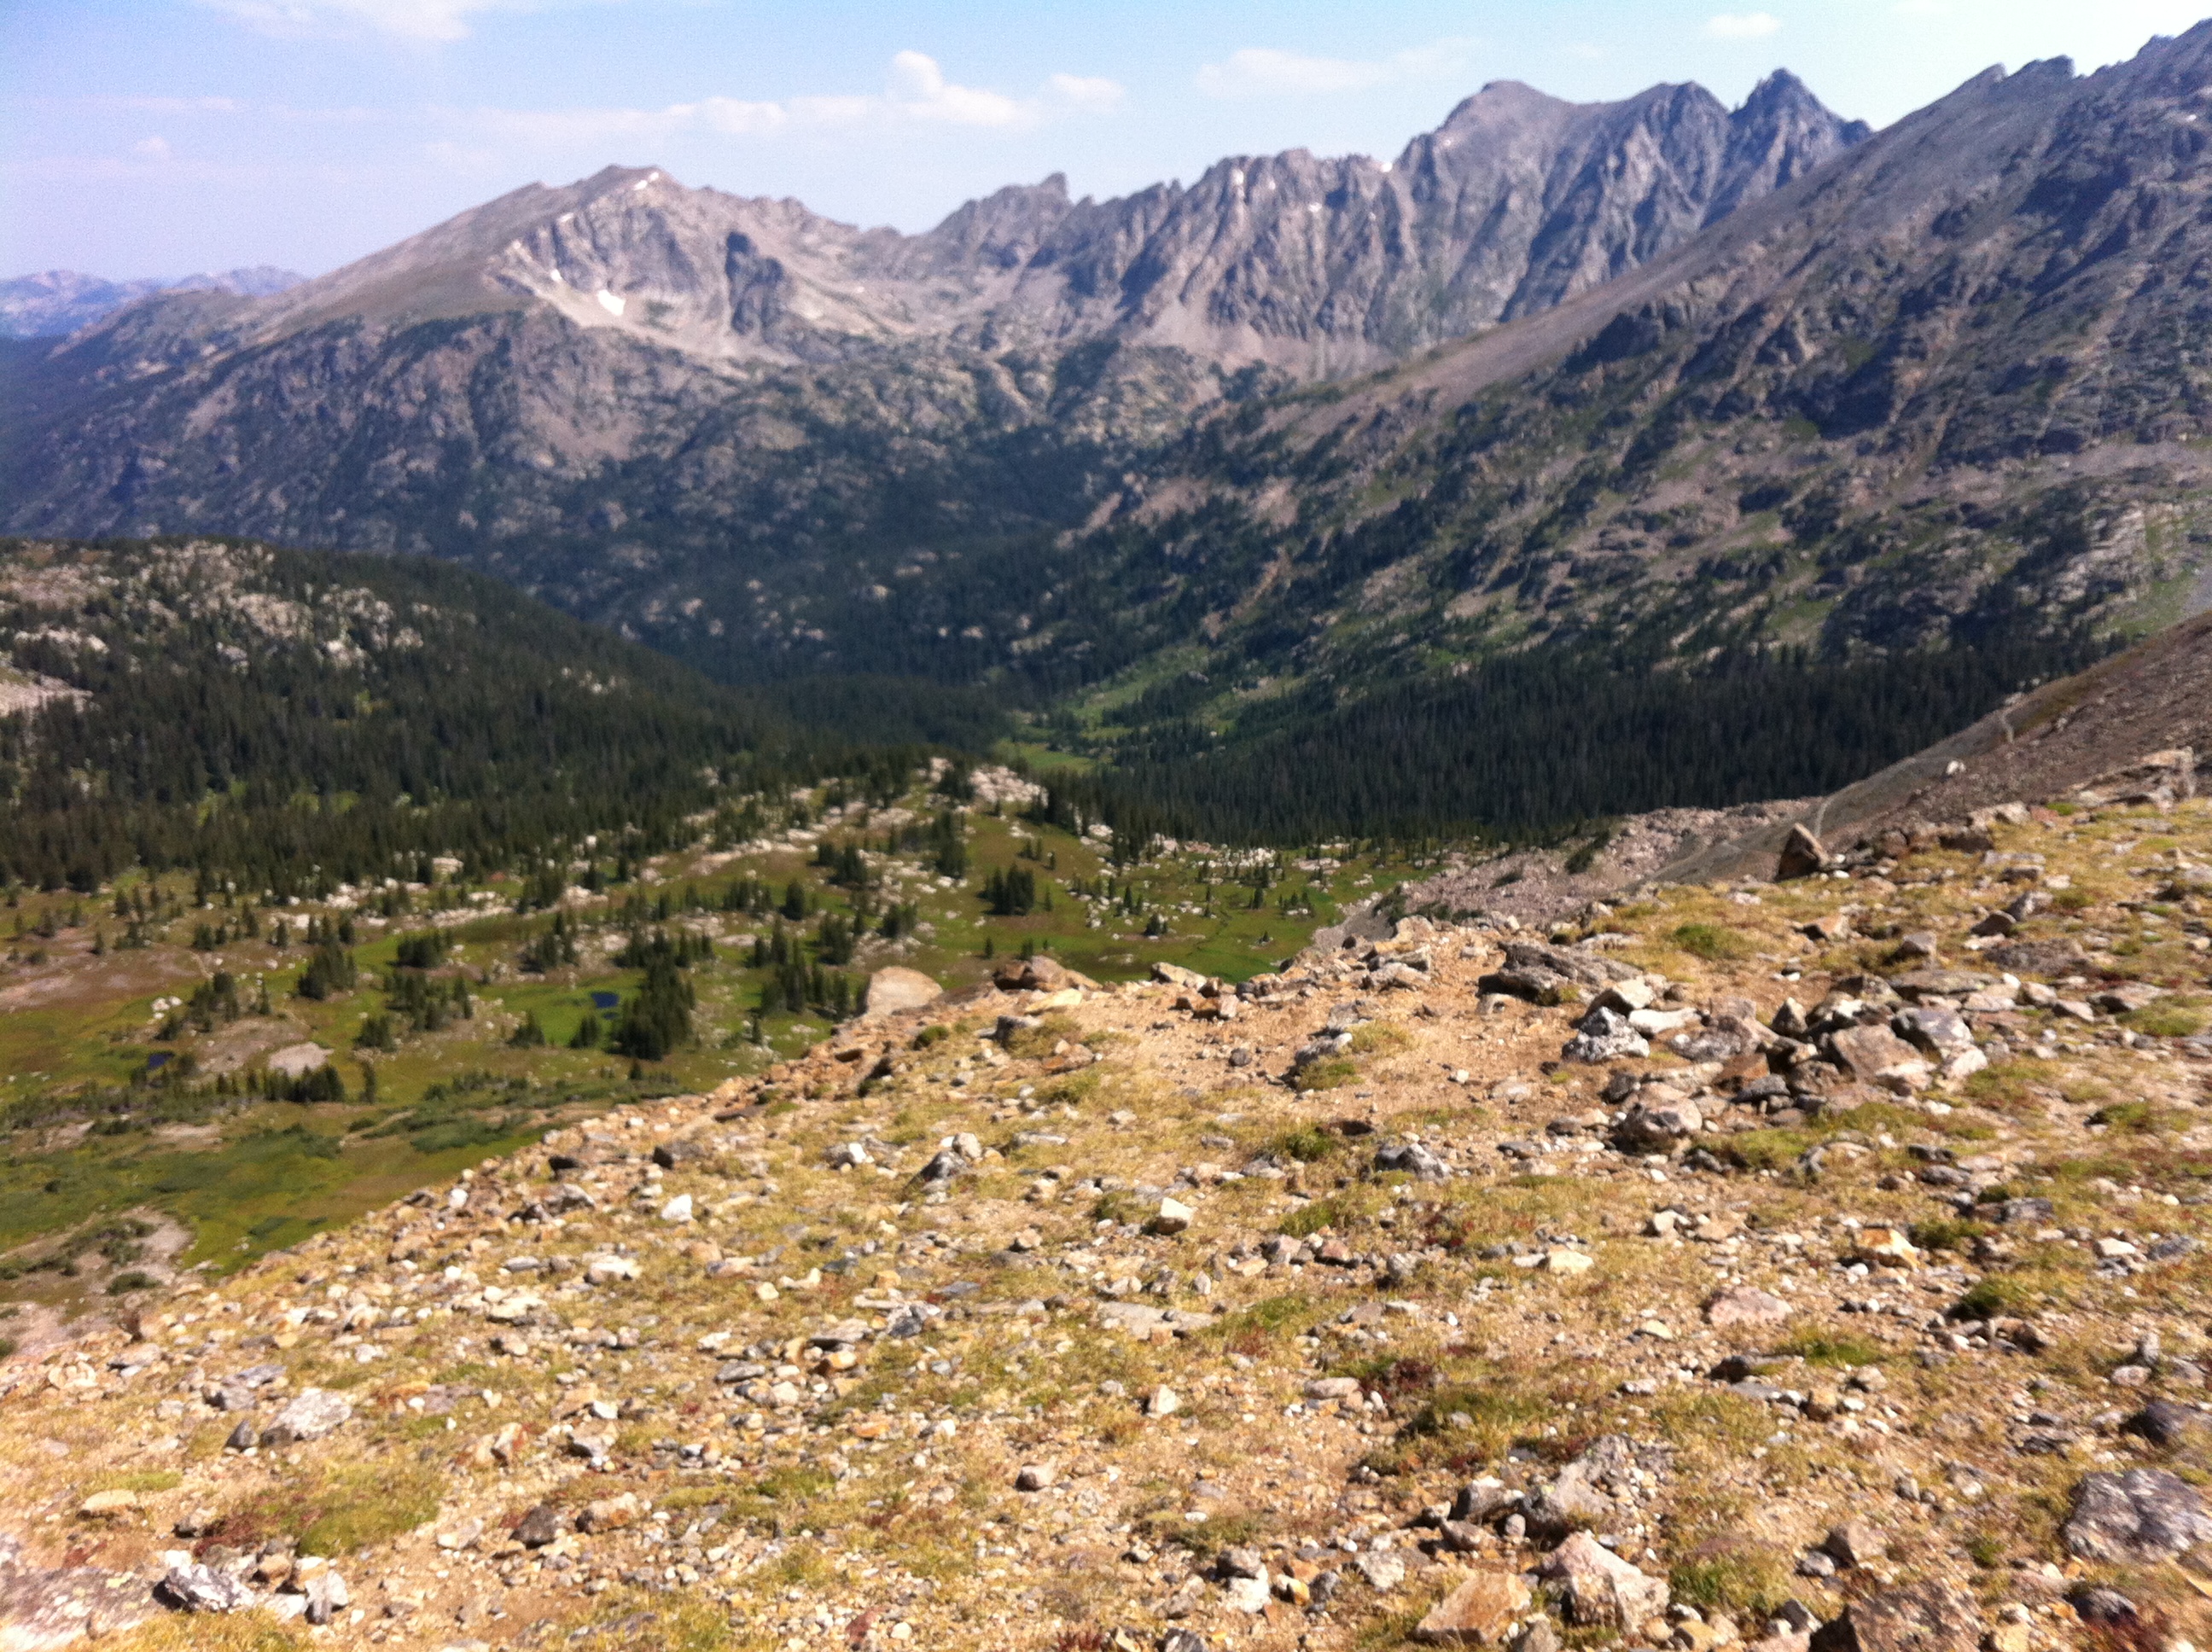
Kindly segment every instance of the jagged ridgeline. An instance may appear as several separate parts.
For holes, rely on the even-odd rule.
[[[0,717],[0,880],[91,890],[126,866],[188,870],[281,895],[390,876],[422,878],[432,856],[458,856],[471,874],[527,866],[595,835],[607,856],[641,857],[697,835],[688,822],[746,793],[847,774],[902,785],[921,754],[811,733],[781,706],[707,681],[664,656],[558,613],[486,577],[421,559],[299,553],[238,541],[0,542],[0,708],[27,714]],[[838,698],[845,725],[915,732],[927,715],[927,696],[852,693]]]

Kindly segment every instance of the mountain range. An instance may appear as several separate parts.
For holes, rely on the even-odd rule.
[[[13,338],[59,337],[106,317],[135,300],[169,291],[221,291],[246,297],[269,297],[283,292],[307,279],[293,271],[262,265],[216,273],[203,273],[173,279],[158,277],[116,282],[70,270],[52,270],[0,282],[0,337]]]
[[[2202,369],[2193,354],[2212,246],[2200,217],[2212,29],[2203,26],[2089,77],[2058,61],[1987,73],[1878,135],[1829,112],[1792,76],[1775,74],[1734,112],[1698,87],[1660,87],[1620,103],[1575,106],[1511,83],[1488,86],[1388,164],[1290,154],[1223,160],[1197,180],[1105,202],[1071,201],[1061,179],[999,191],[919,236],[833,224],[797,204],[689,189],[654,167],[518,191],[355,264],[267,299],[197,291],[145,300],[65,340],[9,346],[3,526],[44,536],[191,531],[459,559],[733,681],[873,671],[991,687],[1060,742],[1146,762],[1306,738],[1348,702],[1483,680],[1498,661],[1589,659],[1693,671],[1723,656],[1847,660],[1981,650],[1984,692],[2076,664],[2086,647],[2202,605]]]

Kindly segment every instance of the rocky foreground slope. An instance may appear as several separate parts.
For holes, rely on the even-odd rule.
[[[2,1365],[0,1645],[459,1645],[1371,1647],[1401,1643],[1899,1649],[2175,1646],[2212,1631],[2206,1392],[2207,950],[2212,949],[2212,807],[2196,800],[2027,810],[1909,833],[1862,862],[1781,884],[1670,885],[1539,938],[1510,921],[1447,929],[1419,920],[1232,988],[1194,977],[1103,990],[1039,963],[953,1001],[908,978],[905,999],[763,1078],[573,1130],[56,1351]]]

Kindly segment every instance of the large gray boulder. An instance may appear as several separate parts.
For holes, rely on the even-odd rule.
[[[2149,1467],[2087,1475],[2076,1486],[2073,1507],[2059,1534],[2068,1552],[2084,1560],[2109,1563],[2148,1564],[2174,1558],[2212,1537],[2212,1519],[2197,1492],[2189,1484],[2166,1470]]]

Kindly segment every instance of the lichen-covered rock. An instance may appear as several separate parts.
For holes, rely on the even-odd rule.
[[[1980,1640],[1980,1618],[1972,1600],[1948,1583],[1933,1582],[1874,1594],[1852,1602],[1840,1616],[1813,1632],[1810,1652],[1974,1652]]]
[[[264,1448],[279,1449],[291,1444],[315,1440],[328,1435],[351,1418],[353,1406],[341,1395],[318,1388],[305,1389],[285,1406],[262,1436],[261,1443]]]
[[[2114,1473],[2094,1473],[2084,1478],[2076,1487],[2073,1507],[2059,1534],[2066,1550],[2079,1558],[2100,1562],[2145,1564],[2172,1558],[2212,1537],[2212,1519],[2197,1491],[2174,1474],[2163,1469],[2137,1468]]]

